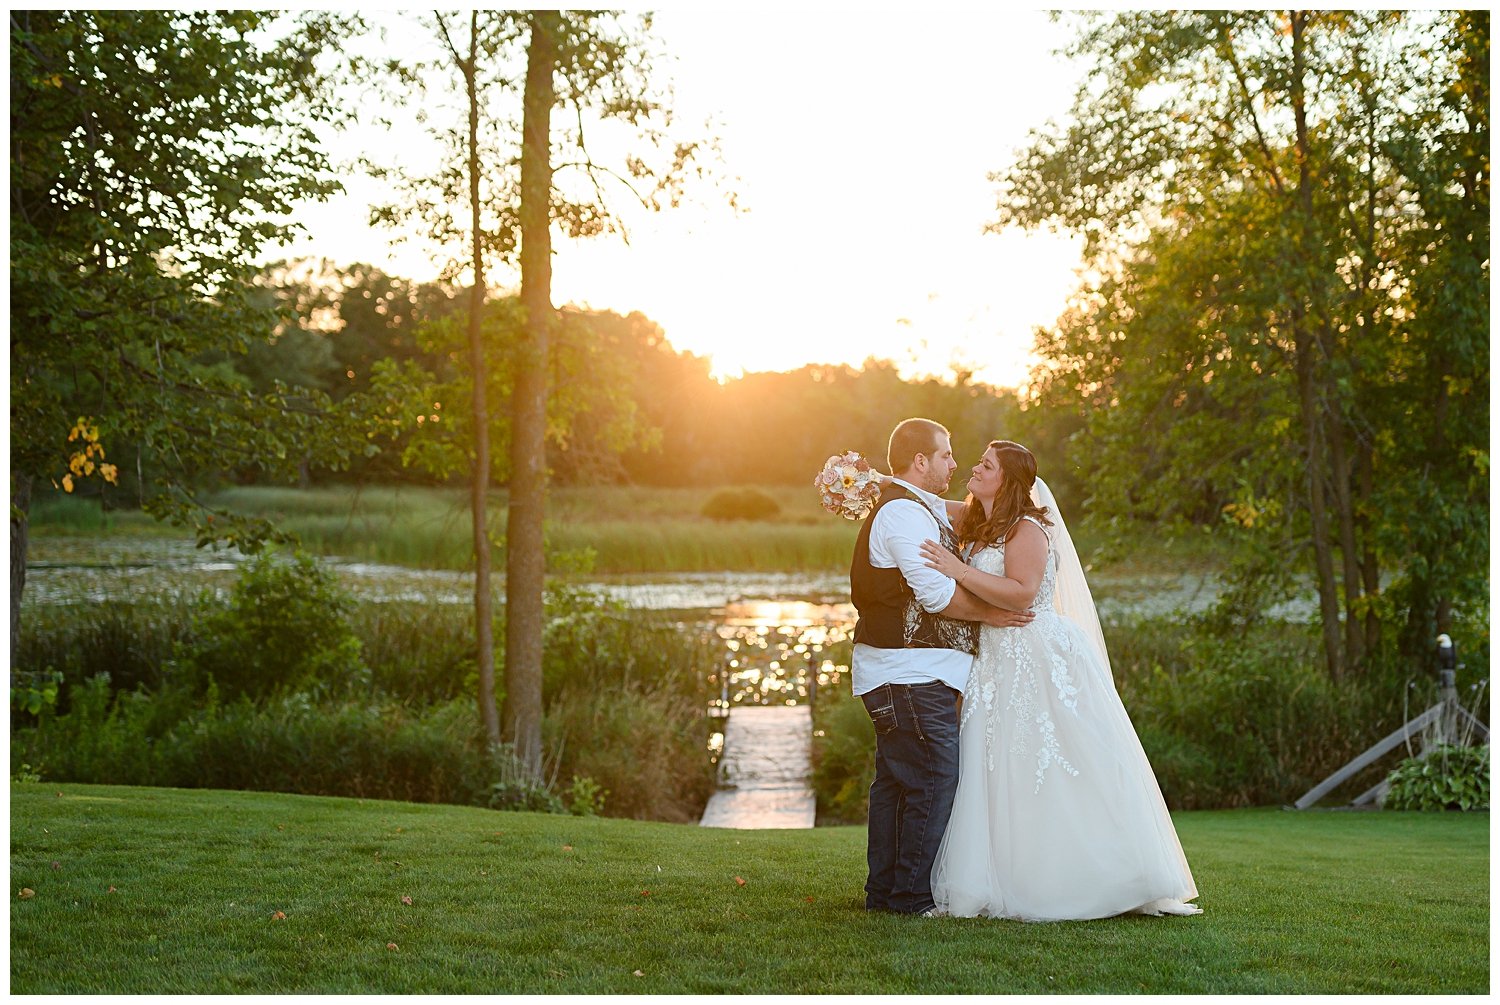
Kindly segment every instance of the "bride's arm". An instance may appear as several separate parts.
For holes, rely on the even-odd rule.
[[[1047,555],[1047,540],[1042,528],[1024,520],[1005,546],[1007,576],[1000,576],[983,572],[963,563],[959,558],[929,539],[920,547],[926,564],[952,578],[979,599],[992,605],[1018,610],[1026,610],[1035,599],[1043,577]]]

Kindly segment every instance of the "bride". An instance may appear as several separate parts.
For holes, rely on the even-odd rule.
[[[932,891],[939,913],[1039,921],[1095,919],[1124,913],[1197,914],[1195,885],[1149,763],[1115,688],[1098,618],[1070,537],[1029,450],[1013,441],[993,441],[973,471],[966,502],[948,504],[960,537],[970,549],[969,565],[931,541],[922,546],[927,562],[988,603],[1037,615],[1028,626],[1013,628],[981,627],[979,646],[963,697],[960,725],[960,774],[954,806],[932,873]]]

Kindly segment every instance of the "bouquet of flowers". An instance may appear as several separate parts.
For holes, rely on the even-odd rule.
[[[849,451],[830,456],[814,480],[814,486],[819,490],[823,508],[833,514],[852,520],[863,519],[874,507],[881,493],[881,476],[858,452]]]

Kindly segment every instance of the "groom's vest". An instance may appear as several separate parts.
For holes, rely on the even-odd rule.
[[[886,485],[876,506],[864,523],[857,538],[850,573],[852,601],[859,613],[853,641],[882,649],[935,648],[957,650],[973,656],[977,651],[978,625],[974,622],[954,619],[926,611],[918,601],[899,568],[878,568],[871,565],[869,557],[869,536],[876,516],[885,505],[901,498],[923,503],[911,492],[893,482]],[[941,545],[958,555],[959,544],[954,530],[939,521]]]

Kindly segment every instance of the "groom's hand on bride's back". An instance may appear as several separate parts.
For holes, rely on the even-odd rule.
[[[991,607],[985,617],[981,619],[987,625],[1003,628],[1024,626],[1030,623],[1035,617],[1034,613],[1027,611],[1014,611],[1002,608]]]

